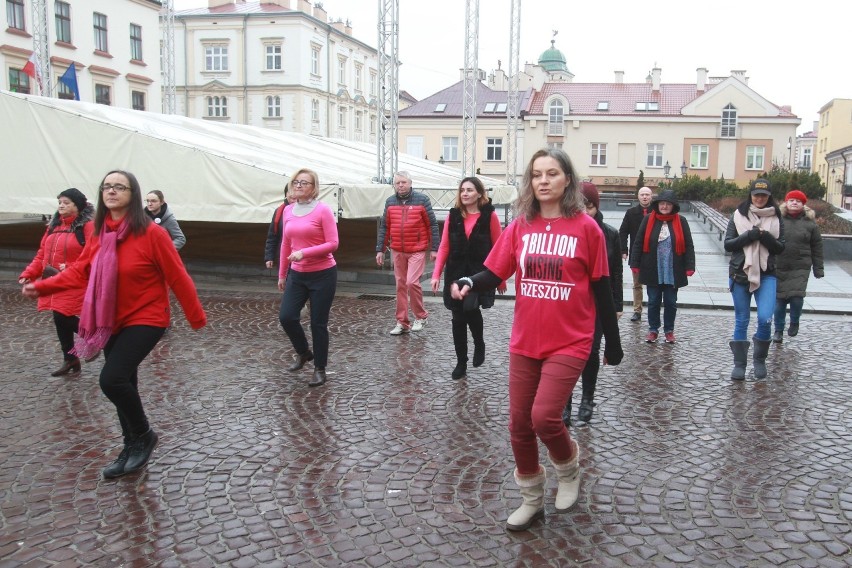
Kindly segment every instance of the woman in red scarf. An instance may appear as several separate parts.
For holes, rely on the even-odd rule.
[[[674,328],[677,308],[677,289],[688,285],[688,278],[695,272],[695,252],[688,223],[679,213],[679,205],[674,191],[666,190],[652,200],[651,212],[643,219],[632,247],[629,262],[632,272],[638,273],[641,283],[647,287],[648,299],[648,317],[649,331],[645,341],[655,343],[659,336],[661,304],[665,307],[663,318],[663,329],[666,343],[675,344]]]
[[[78,258],[82,252],[84,244],[91,238],[93,230],[92,218],[95,210],[88,202],[86,196],[76,188],[71,187],[63,191],[57,196],[58,207],[43,236],[40,247],[34,259],[21,273],[18,280],[20,284],[26,284],[41,278],[48,278],[69,268]],[[64,359],[63,366],[50,374],[55,377],[80,372],[81,366],[79,358],[70,352],[74,345],[74,335],[78,330],[80,313],[83,301],[83,289],[72,289],[65,291],[40,297],[38,303],[38,311],[50,310],[53,314],[53,318]]]
[[[86,289],[80,320],[79,336],[73,351],[79,357],[89,357],[103,348],[105,361],[100,377],[100,388],[116,408],[125,444],[117,459],[103,470],[104,478],[115,478],[138,470],[145,466],[159,438],[149,425],[138,391],[138,366],[159,341],[170,321],[169,287],[173,290],[194,330],[206,325],[206,315],[198,299],[195,287],[166,231],[152,222],[143,210],[141,186],[135,176],[128,172],[115,170],[108,173],[101,183],[94,221],[94,234],[76,263],[56,277],[24,285],[23,294],[32,298],[74,288]]]

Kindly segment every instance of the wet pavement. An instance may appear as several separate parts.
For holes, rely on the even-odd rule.
[[[206,286],[200,293],[211,324],[194,333],[176,313],[174,326],[140,368],[140,388],[149,418],[162,439],[146,471],[108,482],[99,470],[117,454],[120,436],[114,411],[97,386],[102,360],[86,365],[78,376],[50,378],[60,359],[52,321],[7,280],[0,287],[5,322],[0,331],[0,424],[0,566],[613,566],[852,566],[852,361],[850,316],[805,313],[799,335],[771,348],[768,379],[737,382],[728,380],[732,360],[727,346],[734,314],[723,310],[680,310],[677,321],[678,344],[645,344],[645,325],[620,322],[626,357],[621,366],[602,368],[594,420],[572,429],[581,446],[582,484],[578,503],[566,515],[554,512],[555,479],[549,466],[546,522],[519,534],[504,531],[505,517],[520,503],[508,440],[506,366],[513,302],[503,300],[485,314],[488,353],[485,365],[454,382],[449,314],[435,298],[429,298],[430,320],[423,332],[391,338],[394,304],[387,294],[363,294],[344,285],[332,309],[329,383],[313,390],[305,386],[311,372],[287,373],[291,349],[277,322],[278,295],[269,287]]]

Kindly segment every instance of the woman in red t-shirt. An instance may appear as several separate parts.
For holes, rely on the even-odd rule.
[[[149,425],[138,390],[138,367],[162,337],[170,322],[169,287],[173,291],[193,329],[198,329],[206,325],[206,315],[198,299],[193,281],[187,273],[168,232],[152,222],[143,209],[140,184],[134,175],[124,171],[115,170],[108,173],[100,184],[94,222],[94,233],[76,263],[57,276],[23,286],[23,295],[33,298],[75,288],[85,289],[77,341],[73,350],[77,356],[88,358],[102,349],[106,359],[100,375],[100,388],[116,408],[125,443],[117,459],[101,471],[104,477],[110,479],[134,472],[145,466],[159,438]]]
[[[453,298],[463,299],[469,291],[489,290],[514,274],[516,291],[515,312],[509,348],[510,439],[516,463],[514,474],[524,503],[506,519],[508,530],[525,530],[544,513],[545,470],[539,463],[537,438],[546,446],[558,479],[556,511],[566,511],[577,501],[579,486],[579,446],[571,438],[561,418],[562,411],[590,354],[594,334],[596,313],[600,315],[606,341],[604,363],[618,364],[623,357],[609,280],[606,245],[602,231],[591,217],[585,215],[578,177],[568,157],[561,149],[547,148],[535,153],[526,169],[516,204],[517,217],[501,235],[485,262],[485,270],[473,276],[459,279],[452,286]]]

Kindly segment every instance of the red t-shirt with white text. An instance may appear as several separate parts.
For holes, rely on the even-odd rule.
[[[573,217],[547,221],[537,216],[530,224],[521,218],[513,221],[500,236],[485,262],[485,266],[503,280],[515,275],[515,289],[516,295],[514,319],[509,348],[509,352],[537,359],[544,359],[554,355],[565,355],[585,359],[589,356],[593,339],[596,313],[595,299],[589,283],[609,275],[605,241],[602,231],[592,217],[581,212]]]

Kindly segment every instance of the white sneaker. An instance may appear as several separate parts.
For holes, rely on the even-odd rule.
[[[427,322],[427,319],[415,319],[411,327],[411,331],[417,332],[423,329]]]
[[[397,323],[395,327],[390,331],[390,335],[398,335],[406,333],[409,333],[410,330],[402,325],[401,323]]]

